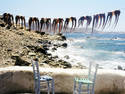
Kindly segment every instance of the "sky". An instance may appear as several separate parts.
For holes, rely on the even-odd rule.
[[[111,11],[113,11],[119,9],[121,10],[121,14],[119,20],[119,22],[116,28],[114,29],[110,28],[105,30],[122,31],[124,31],[125,33],[125,10],[125,0],[1,0],[0,5],[0,14],[2,14],[6,12],[9,13],[13,14],[14,16],[17,15],[21,15],[25,16],[27,21],[28,21],[28,18],[33,16],[34,17],[40,17],[38,18],[47,17],[55,18],[57,17],[61,17],[65,19],[67,17],[75,16],[78,20],[81,16],[85,16],[88,15],[93,16],[95,14],[102,13],[106,13],[106,14]],[[113,19],[112,23],[113,25],[113,21],[114,21]]]

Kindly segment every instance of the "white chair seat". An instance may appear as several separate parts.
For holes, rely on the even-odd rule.
[[[49,81],[53,79],[53,78],[47,75],[43,75],[45,76],[40,76],[40,81]]]

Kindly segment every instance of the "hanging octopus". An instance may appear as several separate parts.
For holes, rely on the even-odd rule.
[[[75,29],[77,21],[76,17],[70,17],[71,21],[72,21],[72,25],[71,30],[74,29]]]
[[[31,31],[31,26],[32,24],[34,29],[34,23],[33,19],[34,21],[33,17],[30,17],[28,22],[29,26],[29,31]]]
[[[3,16],[3,18],[4,22],[10,26],[14,25],[14,18],[12,14],[8,13],[4,13]]]
[[[21,24],[21,28],[22,27],[26,28],[26,24],[25,17],[23,16],[16,15],[15,19],[16,23],[16,28],[18,24],[20,25]],[[21,22],[21,23],[20,23],[20,22]]]
[[[48,31],[49,27],[51,31],[51,18],[46,18],[46,27]]]
[[[86,20],[86,17],[84,16],[83,16],[79,18],[78,23],[78,28],[81,24],[82,27],[83,25],[84,20]]]
[[[46,22],[46,19],[45,18],[41,18],[40,23],[40,31],[42,31],[45,26]]]
[[[108,12],[107,18],[105,24],[106,27],[107,23],[109,27],[111,25],[112,17],[115,16],[115,20],[114,25],[115,28],[117,24],[119,19],[120,13],[121,13],[120,10],[114,10],[116,11]]]
[[[120,10],[115,10],[114,13],[115,17],[114,28],[116,27],[119,19],[120,13],[121,13]]]
[[[39,19],[36,17],[34,17],[34,21],[36,29],[34,30],[39,31]]]
[[[88,27],[91,23],[92,19],[92,17],[90,16],[83,16],[79,18],[78,23],[78,28],[81,24],[83,27],[83,22],[86,20],[87,21],[86,26],[86,31]]]
[[[19,23],[20,26],[20,16],[18,15],[16,15],[15,20],[16,24],[16,28]]]
[[[64,23],[64,30],[68,29],[69,22],[71,21],[72,23],[71,29],[69,30],[75,29],[76,25],[77,22],[76,17],[69,17],[71,18],[66,18],[65,22]]]
[[[57,30],[57,29],[59,21],[57,18],[54,18],[52,23],[52,27],[54,31],[54,34]]]
[[[92,27],[92,33],[94,30],[94,28],[97,28],[99,19],[99,14],[97,14],[93,16],[93,20]]]
[[[64,22],[63,18],[58,18],[59,22],[59,34],[61,32],[63,25],[63,20]]]
[[[68,26],[71,19],[70,18],[66,18],[64,24],[64,30],[68,29]]]
[[[36,17],[30,17],[29,20],[29,31],[31,31],[31,24],[33,28],[33,30],[36,30],[36,31],[39,30],[39,19]],[[36,29],[35,28],[36,26]]]
[[[101,13],[100,15],[99,13],[99,18],[100,22],[98,27],[99,29],[102,25],[102,28],[104,28],[105,22],[105,13]]]
[[[91,23],[92,19],[92,17],[91,16],[86,16],[87,23],[86,24],[86,32],[88,27]]]

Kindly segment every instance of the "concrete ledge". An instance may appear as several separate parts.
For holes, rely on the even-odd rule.
[[[0,68],[0,94],[8,94],[14,92],[34,92],[34,87],[33,72],[32,67],[22,67],[14,66],[12,67]],[[125,94],[125,73],[124,71],[116,70],[109,70],[99,69],[96,82],[95,90],[95,94]],[[74,77],[78,76],[81,77],[87,75],[87,70],[85,69],[69,69],[51,68],[40,68],[40,71],[41,75],[45,75],[47,74],[51,76],[55,79],[55,92],[58,93],[72,94],[73,90],[73,81]]]

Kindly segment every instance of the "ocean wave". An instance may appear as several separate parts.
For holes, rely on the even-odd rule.
[[[125,45],[124,47],[125,43],[124,38],[108,37],[94,36],[90,37],[80,33],[78,34],[77,32],[76,36],[71,34],[70,37],[68,37],[66,41],[63,41],[68,44],[68,47],[64,49],[65,48],[58,48],[55,52],[51,52],[53,56],[54,55],[58,55],[59,59],[62,59],[69,62],[73,65],[77,65],[80,64],[84,66],[88,66],[89,64],[89,62],[98,63],[100,66],[101,67],[105,69],[114,69],[118,67],[119,65],[124,67],[125,69],[125,50],[124,52]],[[67,56],[70,58],[65,58],[65,56]]]

